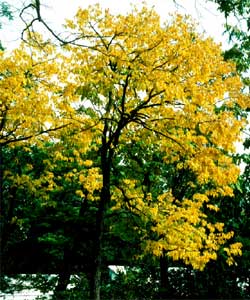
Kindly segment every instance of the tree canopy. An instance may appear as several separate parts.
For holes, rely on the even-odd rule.
[[[216,200],[221,197],[231,197],[240,172],[232,156],[236,151],[235,143],[240,140],[241,132],[247,122],[239,112],[249,108],[249,98],[243,91],[243,86],[234,64],[224,60],[219,45],[197,33],[194,25],[189,18],[177,15],[162,25],[159,15],[152,9],[145,6],[135,7],[128,14],[114,15],[96,5],[77,11],[74,20],[66,20],[65,29],[70,32],[70,40],[64,41],[54,34],[61,44],[59,48],[39,34],[29,30],[31,25],[26,28],[26,42],[10,54],[1,52],[0,72],[1,104],[0,127],[0,145],[5,157],[12,156],[13,148],[26,152],[24,166],[16,172],[14,166],[3,161],[1,191],[5,201],[5,207],[10,213],[3,218],[4,240],[12,223],[23,225],[15,214],[19,211],[8,206],[21,198],[20,187],[27,189],[27,202],[37,201],[35,208],[41,212],[43,206],[59,208],[62,218],[66,211],[60,206],[65,202],[65,207],[69,207],[69,219],[76,218],[79,226],[89,227],[92,236],[87,235],[92,251],[90,259],[93,272],[89,275],[91,298],[100,299],[101,277],[105,263],[111,255],[117,255],[118,246],[111,241],[117,239],[125,245],[131,244],[136,248],[131,255],[138,258],[153,257],[157,260],[169,257],[174,260],[180,260],[198,270],[203,270],[209,262],[217,259],[219,252],[224,254],[229,265],[234,264],[234,257],[242,253],[242,244],[238,241],[230,241],[235,233],[215,216],[220,207]],[[80,237],[71,238],[60,230],[40,236],[40,242],[56,244],[66,265],[70,244],[75,248]],[[23,235],[28,236],[29,221]],[[39,11],[37,1],[32,7]],[[37,163],[40,154],[43,160]]]

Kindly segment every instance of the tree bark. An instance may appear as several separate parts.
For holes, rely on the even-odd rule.
[[[70,272],[64,271],[63,271],[59,274],[59,278],[58,283],[55,290],[57,291],[55,292],[62,292],[66,291],[67,285],[69,284],[70,276]]]
[[[105,206],[104,195],[101,197],[99,209],[97,215],[96,225],[97,225],[96,231],[95,252],[94,259],[95,257],[94,266],[94,274],[93,279],[92,277],[93,282],[91,285],[93,289],[93,291],[91,291],[91,300],[92,298],[95,300],[100,300],[101,279],[102,263],[102,246],[103,240],[104,220],[104,212]],[[105,194],[103,190],[101,194]]]
[[[108,206],[111,200],[111,194],[110,190],[111,182],[111,169],[112,161],[114,157],[114,150],[119,143],[119,139],[122,131],[125,126],[130,122],[130,118],[129,118],[122,113],[121,118],[115,130],[109,122],[110,122],[107,118],[104,123],[104,127],[102,137],[102,144],[100,149],[101,155],[101,167],[103,179],[102,184],[102,188],[100,197],[100,201],[98,211],[96,217],[96,226],[95,251],[94,276],[92,286],[93,284],[93,300],[100,300],[101,298],[100,292],[101,288],[102,261],[102,254],[105,225],[105,213]],[[110,91],[109,96],[109,100],[106,107],[106,111],[110,113],[113,101],[112,94]],[[123,102],[125,101],[126,91],[130,76],[129,74],[126,79],[126,84],[124,85],[123,98]]]
[[[102,142],[101,153],[101,164],[103,179],[103,184],[100,197],[100,201],[98,211],[96,217],[96,227],[95,248],[95,252],[94,259],[95,257],[94,268],[94,273],[92,287],[93,285],[93,291],[91,291],[91,296],[93,295],[94,300],[101,300],[100,290],[101,292],[101,284],[102,262],[102,258],[103,240],[104,230],[105,212],[108,203],[110,203],[111,196],[110,195],[110,185],[111,163],[113,155],[113,152],[109,145],[107,141],[107,128],[105,125]]]
[[[164,255],[160,257],[160,286],[159,295],[159,299],[167,299],[168,293],[169,295],[169,291],[168,272],[168,266],[167,259],[165,255],[165,253],[162,254]]]
[[[59,271],[59,276],[57,285],[55,289],[55,299],[57,300],[61,300],[68,296],[64,294],[67,290],[67,285],[69,284],[70,280],[71,273],[69,267],[70,256],[71,254],[68,248],[68,245],[66,245],[64,251],[64,255],[62,263],[60,273]]]

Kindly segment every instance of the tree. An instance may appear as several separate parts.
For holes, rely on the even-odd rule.
[[[27,230],[34,225],[34,219],[29,218],[31,211],[37,216],[43,217],[41,203],[47,201],[46,206],[51,206],[54,199],[46,195],[55,184],[48,169],[41,178],[38,170],[44,170],[43,163],[37,157],[38,153],[43,157],[44,153],[41,148],[37,153],[34,146],[46,149],[46,142],[50,143],[59,136],[59,131],[68,126],[68,132],[74,130],[74,122],[67,114],[67,110],[60,99],[60,89],[55,75],[59,72],[53,47],[49,45],[44,45],[43,50],[36,51],[22,45],[10,54],[1,51],[0,66],[0,87],[1,91],[0,110],[0,189],[1,223],[0,237],[1,241],[1,258],[6,256],[10,247],[23,242],[25,236],[31,240],[39,237],[27,235]],[[19,210],[28,203],[31,210]],[[24,188],[27,192],[27,197],[23,197]],[[35,202],[30,204],[31,198]],[[83,146],[83,142],[78,144]],[[32,144],[34,148],[30,148]]]
[[[1,20],[3,18],[7,18],[9,20],[13,20],[13,15],[11,10],[9,4],[4,1],[1,1],[0,4],[0,16]],[[0,40],[0,51],[3,51],[4,49],[3,45],[2,44]],[[0,29],[2,29],[2,22],[0,22]]]
[[[216,259],[215,250],[230,237],[232,233],[224,234],[222,224],[211,225],[206,223],[201,207],[213,196],[231,194],[232,190],[229,186],[237,177],[237,170],[225,153],[233,150],[232,144],[237,138],[241,124],[229,109],[236,104],[244,106],[244,97],[238,93],[240,85],[233,73],[233,68],[222,60],[219,49],[209,40],[203,40],[196,35],[191,25],[179,17],[171,24],[161,27],[158,16],[151,10],[144,8],[140,11],[136,10],[125,16],[113,16],[107,11],[103,12],[100,7],[78,10],[75,21],[67,21],[67,27],[75,32],[75,41],[63,47],[70,53],[64,58],[70,63],[73,77],[68,88],[80,95],[83,102],[79,104],[84,116],[88,115],[98,125],[94,128],[101,159],[100,167],[103,178],[102,189],[100,196],[97,220],[95,283],[95,299],[99,299],[99,292],[101,271],[102,249],[105,226],[105,215],[111,204],[113,195],[119,203],[128,202],[137,210],[153,216],[153,222],[160,218],[167,220],[166,224],[156,225],[151,228],[160,236],[164,235],[166,240],[159,239],[146,247],[157,255],[162,255],[164,249],[175,259],[181,258],[197,268],[203,268],[206,262],[212,259]],[[164,163],[178,159],[177,169],[188,168],[196,175],[196,180],[193,184],[199,184],[206,187],[203,192],[191,195],[190,199],[175,199],[171,191],[158,191],[157,199],[153,199],[152,205],[148,205],[149,201],[142,192],[142,186],[138,178],[124,178],[119,192],[114,188],[112,180],[112,163],[126,140],[141,140],[147,140],[149,146],[153,144],[165,152]],[[223,103],[224,110],[215,109],[218,101]],[[235,254],[239,252],[238,243],[233,250]],[[175,233],[183,231],[183,238]],[[209,68],[211,59],[215,68]],[[188,217],[191,213],[194,217],[193,221]],[[207,247],[203,247],[205,241],[209,241]],[[174,229],[165,235],[168,228]],[[223,129],[223,137],[218,133]],[[185,230],[183,230],[183,220],[185,220]],[[194,228],[197,231],[193,237]],[[212,232],[207,236],[207,230]],[[168,214],[174,218],[167,218]],[[197,228],[197,224],[204,225]],[[228,175],[225,179],[225,170]],[[218,229],[218,234],[213,233]],[[227,92],[229,97],[225,98]],[[89,100],[91,104],[87,107]]]
[[[0,56],[0,87],[1,91],[0,110],[0,187],[1,217],[3,220],[1,230],[1,247],[4,248],[5,238],[12,221],[12,211],[14,208],[15,196],[11,192],[12,198],[6,197],[3,184],[5,175],[3,168],[5,164],[4,160],[4,153],[8,153],[8,148],[16,144],[21,143],[28,145],[28,143],[37,143],[52,139],[52,133],[67,126],[69,122],[61,118],[60,111],[58,106],[59,102],[57,96],[57,102],[53,102],[53,88],[56,89],[57,85],[54,77],[57,70],[54,60],[52,46],[45,47],[40,53],[33,51],[32,55],[23,44],[19,49],[14,50],[9,56],[5,52],[1,51]],[[15,190],[15,184],[9,188]],[[21,181],[17,178],[17,182],[21,185]],[[7,219],[5,214],[10,214]],[[9,208],[3,212],[3,208]],[[6,207],[6,200],[8,203]]]
[[[84,184],[77,179],[85,175],[87,180],[91,179],[94,169],[89,170],[88,165],[90,161],[86,159],[84,147],[85,142],[74,145],[74,138],[67,142],[66,136],[62,141],[56,143],[52,142],[45,142],[39,146],[17,145],[3,148],[2,154],[3,162],[2,169],[3,173],[2,192],[1,236],[2,240],[1,246],[2,270],[1,274],[24,273],[59,273],[58,282],[55,293],[59,294],[66,289],[71,274],[75,272],[85,272],[88,279],[92,264],[91,252],[93,248],[91,236],[95,230],[93,222],[95,207],[93,202],[80,195],[86,192],[90,196],[89,183],[86,189]]]
[[[235,233],[235,239],[243,244],[242,252],[242,256],[237,259],[237,264],[232,268],[231,272],[227,270],[226,266],[224,264],[221,272],[230,274],[224,277],[228,280],[227,289],[231,288],[231,293],[235,298],[239,297],[248,298],[250,294],[249,285],[249,256],[250,252],[249,229],[249,162],[249,152],[247,153],[249,149],[249,138],[246,138],[243,144],[246,153],[236,155],[235,159],[239,161],[239,163],[244,164],[244,170],[240,176],[234,188],[234,197],[231,202],[226,198],[220,200],[221,212],[222,216],[227,217],[228,221],[226,225],[228,229],[233,229]],[[245,133],[249,133],[249,128]],[[221,291],[223,294],[223,285]]]
[[[233,0],[226,1],[222,0],[211,0],[218,5],[218,10],[224,14],[226,21],[225,29],[229,36],[229,41],[233,46],[225,52],[225,58],[232,59],[236,62],[238,71],[243,73],[247,71],[249,67],[249,51],[248,53],[249,45],[249,33],[248,33],[250,26],[249,20],[250,14],[250,1],[246,0],[237,1]]]
[[[145,252],[161,257],[167,255],[177,260],[181,259],[198,269],[203,269],[208,261],[216,259],[218,252],[226,241],[232,237],[232,232],[224,232],[223,224],[209,221],[204,209],[217,210],[216,206],[209,203],[213,197],[232,195],[231,184],[237,180],[239,171],[228,154],[235,151],[234,143],[239,139],[239,134],[244,122],[236,117],[233,110],[235,106],[246,107],[248,99],[242,94],[240,80],[235,74],[234,65],[223,61],[220,48],[209,39],[205,39],[197,34],[193,25],[188,19],[177,16],[167,24],[161,25],[159,16],[152,10],[145,7],[135,9],[126,15],[113,16],[108,10],[102,11],[98,5],[85,10],[79,9],[74,20],[67,20],[66,27],[73,35],[71,41],[65,41],[53,34],[63,44],[54,61],[57,71],[51,72],[49,65],[45,64],[43,74],[50,74],[52,83],[44,86],[47,107],[53,94],[53,105],[49,106],[51,119],[45,121],[43,112],[39,124],[43,129],[33,131],[23,136],[24,129],[21,122],[11,125],[8,136],[3,132],[5,143],[10,143],[8,138],[20,129],[14,138],[19,141],[44,132],[44,125],[52,123],[53,129],[65,127],[62,132],[76,143],[87,140],[87,151],[98,154],[89,174],[80,174],[78,179],[83,189],[76,192],[83,196],[86,188],[88,200],[94,201],[97,208],[94,241],[94,275],[92,279],[92,298],[100,300],[101,277],[106,236],[109,231],[107,218],[111,210],[128,207],[130,212],[136,215],[143,227],[135,229],[141,232],[140,242]],[[128,149],[140,141],[144,145],[141,149],[151,158],[153,152],[160,152],[162,157],[158,165],[164,171],[170,163],[177,170],[184,170],[188,172],[188,191],[180,194],[175,185],[162,185],[158,182],[168,175],[167,171],[154,178],[155,186],[147,190],[151,173],[147,174],[150,165],[143,163],[141,166],[135,156],[142,156],[141,152],[135,153],[128,163],[124,160]],[[44,23],[39,10],[40,2],[36,1],[33,5],[25,8],[35,8],[38,17],[26,27],[29,41],[37,52],[52,49],[49,41],[44,42],[37,34],[32,34],[31,27],[36,20]],[[229,264],[233,262],[233,255],[241,254],[240,243],[235,243],[227,251]],[[122,165],[129,170],[122,174],[119,169]],[[40,91],[32,80],[32,91]],[[37,95],[32,93],[26,99],[36,99]],[[27,103],[31,109],[35,109],[32,101]],[[2,119],[6,128],[6,120],[4,112]],[[117,169],[120,173],[117,180],[116,174]],[[25,87],[24,92],[29,91],[29,87]],[[15,103],[22,103],[21,99]],[[29,126],[29,130],[35,127]]]

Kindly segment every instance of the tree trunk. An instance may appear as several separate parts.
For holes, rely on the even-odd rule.
[[[57,286],[56,286],[54,295],[56,300],[61,300],[67,297],[68,296],[64,293],[67,291],[67,286],[69,283],[71,274],[69,268],[69,262],[70,254],[71,254],[67,248],[67,246],[65,246],[64,253],[63,261],[61,267],[61,271],[59,272],[59,276]]]
[[[162,254],[164,255],[160,257],[160,286],[159,295],[159,299],[167,299],[167,297],[169,293],[169,289],[168,274],[168,266],[167,259],[165,255],[165,253]]]
[[[101,154],[101,163],[103,179],[103,184],[101,192],[99,206],[98,211],[96,217],[96,230],[95,247],[95,251],[94,260],[95,258],[94,266],[93,289],[91,292],[94,300],[100,300],[101,298],[100,294],[101,286],[102,261],[102,257],[103,241],[104,231],[105,211],[107,206],[110,202],[111,197],[110,192],[110,185],[111,163],[113,152],[109,148],[107,144],[105,132],[102,143]]]
[[[103,132],[102,136],[101,157],[101,167],[103,179],[102,183],[103,183],[100,197],[100,201],[98,211],[96,217],[96,223],[95,256],[94,255],[95,261],[93,284],[93,300],[101,300],[100,292],[101,286],[102,264],[102,259],[103,241],[105,226],[105,212],[111,199],[110,185],[111,185],[110,179],[111,177],[111,166],[114,155],[114,150],[119,143],[119,139],[122,129],[128,124],[129,120],[126,116],[122,116],[116,129],[112,135],[110,135],[111,131],[110,125],[108,120],[105,120]],[[109,102],[106,108],[106,112],[110,112],[113,99],[111,93],[109,95]]]
[[[69,283],[70,277],[70,273],[66,271],[62,271],[59,275],[58,283],[55,290],[57,292],[62,292],[66,291],[67,287],[67,286]]]
[[[4,256],[7,249],[6,248],[8,242],[11,238],[12,234],[15,229],[15,224],[12,224],[12,219],[14,216],[14,212],[16,204],[16,190],[17,190],[15,186],[10,187],[8,192],[10,196],[6,199],[4,199],[3,194],[3,163],[2,150],[0,147],[0,261],[5,261],[5,260]],[[0,262],[0,270],[3,267]],[[6,268],[6,263],[5,266]]]
[[[91,298],[92,300],[92,296],[94,300],[100,300],[101,277],[102,263],[102,247],[103,239],[104,219],[104,202],[101,198],[100,202],[101,201],[97,215],[97,221],[96,236],[95,247],[95,251],[94,260],[95,258],[94,267],[94,275],[92,279],[93,281],[92,285],[93,289],[93,291],[91,291]]]

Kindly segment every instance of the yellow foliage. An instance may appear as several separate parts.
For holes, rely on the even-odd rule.
[[[174,260],[182,259],[185,263],[190,264],[197,269],[203,270],[206,264],[210,260],[216,260],[217,256],[217,252],[224,243],[233,236],[233,232],[225,233],[223,231],[224,223],[217,223],[213,224],[206,221],[206,216],[194,202],[190,201],[184,201],[182,203],[174,201],[171,195],[162,195],[158,197],[159,201],[158,206],[151,209],[150,222],[157,225],[152,226],[151,230],[161,238],[153,241],[149,239],[144,242],[146,252],[150,252],[157,256],[161,256],[164,250]],[[224,249],[231,258],[236,255],[240,255],[239,246],[240,248],[240,243],[234,247]]]
[[[104,150],[106,162],[112,162],[119,147],[129,141],[144,141],[149,145],[156,145],[164,154],[164,164],[176,163],[176,171],[187,170],[192,172],[197,178],[188,185],[194,187],[204,187],[204,192],[198,190],[193,196],[177,200],[173,195],[171,188],[159,190],[157,197],[153,197],[151,191],[146,193],[140,180],[131,175],[119,182],[120,186],[112,186],[112,200],[115,210],[125,207],[142,218],[150,229],[144,241],[146,251],[160,257],[165,250],[174,260],[181,259],[195,268],[202,270],[208,261],[216,259],[218,251],[234,233],[223,233],[223,223],[209,223],[202,208],[206,207],[216,212],[218,207],[209,203],[211,197],[232,195],[231,184],[236,182],[239,172],[229,155],[235,152],[235,143],[239,140],[244,121],[236,118],[230,109],[236,104],[244,108],[249,105],[249,98],[242,95],[240,78],[235,75],[234,64],[223,61],[220,47],[211,40],[197,34],[194,26],[189,19],[178,15],[162,26],[159,15],[143,6],[141,10],[136,8],[126,15],[115,15],[97,5],[84,9],[79,9],[74,20],[67,20],[65,25],[66,29],[72,30],[84,38],[78,43],[69,44],[59,51],[48,43],[43,50],[33,47],[31,56],[23,45],[8,57],[0,53],[0,88],[1,92],[0,113],[0,144],[5,144],[43,134],[43,140],[57,141],[66,137],[74,145],[78,145],[78,150],[74,150],[72,157],[65,156],[59,148],[55,153],[55,159],[67,162],[77,162],[84,168],[79,173],[73,170],[64,175],[67,182],[78,180],[83,188],[75,193],[90,200],[99,200],[104,180],[105,163],[98,167],[90,160],[82,160],[81,153],[87,152],[89,145],[93,145],[91,150]],[[231,263],[232,256],[240,254],[240,244],[234,244],[225,249]],[[55,187],[53,173],[48,171],[45,179],[48,192]],[[157,236],[158,240],[149,239],[151,231]],[[227,109],[219,110],[220,105],[224,105]],[[55,128],[61,128],[60,133],[54,132]]]
[[[91,168],[86,170],[82,172],[79,176],[79,181],[85,191],[86,199],[91,200],[95,200],[99,199],[99,196],[95,196],[95,192],[100,192],[100,191],[102,187],[102,176],[100,173],[100,172],[99,168],[93,167]],[[78,190],[76,193],[82,196],[82,192],[81,194]],[[89,166],[89,162],[91,161],[87,161],[87,165]]]

